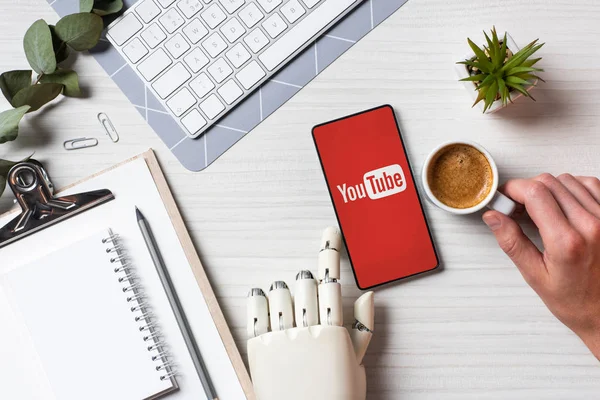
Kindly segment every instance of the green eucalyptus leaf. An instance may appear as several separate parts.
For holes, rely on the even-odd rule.
[[[63,89],[64,85],[57,83],[40,83],[21,90],[14,96],[13,101],[15,107],[27,105],[31,107],[27,112],[35,111],[54,99],[60,94]]]
[[[0,159],[0,197],[5,189],[8,173],[13,166],[20,162],[28,160],[31,156],[30,156],[20,161],[15,161],[15,162],[7,160]]]
[[[23,117],[26,112],[31,108],[27,105],[15,109],[11,109],[0,113],[0,143],[6,143],[4,142],[15,140],[18,134],[18,125],[20,121]]]
[[[74,50],[79,51],[89,50],[97,44],[103,29],[103,23],[102,18],[95,14],[87,13],[78,13],[65,16],[58,21],[55,29],[58,37]]]
[[[9,171],[12,167],[20,162],[26,161],[31,157],[29,156],[22,160],[18,161],[12,161],[1,159],[0,160],[0,176],[2,176],[7,177]]]
[[[83,13],[87,13],[91,12],[94,4],[94,0],[80,0],[79,5],[80,3],[80,12]]]
[[[92,12],[100,16],[104,16],[113,14],[117,13],[121,11],[123,7],[123,0],[95,0],[93,6]]]
[[[45,21],[40,19],[33,23],[24,36],[23,44],[26,57],[33,70],[39,74],[46,73],[53,73],[56,69],[56,58],[54,52],[52,41],[52,36],[49,27]]]
[[[58,83],[64,85],[63,95],[69,97],[80,97],[82,93],[79,86],[78,77],[77,73],[75,71],[67,69],[58,69],[55,73],[42,76],[39,83]]]
[[[69,48],[66,43],[61,40],[56,33],[56,29],[54,25],[49,25],[52,36],[53,49],[55,53],[56,61],[57,63],[61,63],[67,59],[69,55]]]
[[[15,94],[19,91],[31,85],[32,81],[32,70],[15,70],[6,72],[0,75],[0,89],[4,95],[7,100],[12,103],[12,99]]]

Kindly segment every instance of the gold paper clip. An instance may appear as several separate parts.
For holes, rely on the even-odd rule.
[[[84,137],[82,138],[71,139],[64,142],[63,145],[66,150],[73,150],[92,147],[98,145],[98,140],[95,138],[86,138]]]
[[[114,127],[114,126],[108,117],[105,113],[102,112],[97,115],[99,121],[103,127],[105,131],[113,143],[115,143],[119,141],[119,137],[118,133]]]

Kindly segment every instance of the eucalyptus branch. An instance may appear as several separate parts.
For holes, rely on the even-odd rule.
[[[0,74],[0,90],[13,108],[0,113],[0,144],[15,140],[18,135],[18,126],[25,114],[37,110],[61,94],[68,97],[81,97],[78,75],[75,71],[60,67],[71,51],[80,52],[93,48],[98,42],[104,26],[102,16],[120,12],[123,7],[123,0],[80,0],[80,12],[63,17],[54,25],[49,25],[43,20],[37,20],[26,31],[23,42],[25,55],[31,67],[31,70],[20,70],[8,71]],[[13,163],[0,159],[0,196],[4,190],[9,166]],[[34,81],[32,77],[34,70],[38,77]]]

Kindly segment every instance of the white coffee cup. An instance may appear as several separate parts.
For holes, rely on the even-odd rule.
[[[475,213],[486,207],[500,212],[506,215],[510,215],[515,211],[516,203],[498,191],[499,181],[498,167],[488,151],[480,145],[471,141],[463,140],[459,141],[451,141],[443,143],[438,146],[430,153],[425,162],[422,173],[422,181],[425,192],[431,202],[443,210],[456,214],[463,215]],[[443,149],[449,146],[464,144],[475,148],[485,156],[492,170],[493,180],[492,186],[489,194],[479,203],[472,207],[463,209],[451,207],[443,203],[434,196],[428,181],[428,171],[436,155]]]

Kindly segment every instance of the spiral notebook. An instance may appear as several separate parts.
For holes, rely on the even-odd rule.
[[[117,254],[118,239],[115,234],[104,231],[61,249],[3,276],[0,283],[8,294],[21,337],[32,342],[55,398],[63,400],[96,399],[132,400],[137,399],[156,399],[178,388],[166,355],[168,346],[160,341],[160,323],[151,319],[152,303],[164,303],[168,300],[157,295],[150,300],[143,300],[143,284],[135,279],[135,268],[124,263],[124,253]]]
[[[57,192],[63,195],[106,188],[115,194],[114,200],[43,230],[0,249],[0,399],[39,400],[103,399],[118,400],[139,400],[163,397],[168,400],[204,400],[206,396],[182,335],[138,226],[135,211],[136,205],[143,211],[150,224],[218,396],[222,400],[250,400],[254,398],[249,377],[183,221],[153,152],[149,151]],[[113,252],[114,242],[103,240],[109,237],[108,228],[113,230],[124,253]],[[0,225],[5,224],[17,214],[0,215]],[[120,269],[121,258],[127,256],[128,270]],[[129,274],[135,274],[137,280],[129,282]],[[141,310],[138,299],[147,307]]]

